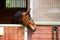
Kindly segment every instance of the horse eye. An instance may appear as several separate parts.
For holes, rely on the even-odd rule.
[[[29,19],[30,20],[31,20],[30,16]]]
[[[29,14],[24,14],[27,15]]]

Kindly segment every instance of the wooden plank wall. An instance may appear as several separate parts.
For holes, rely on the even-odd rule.
[[[0,40],[24,40],[24,33],[23,28],[19,27],[4,27],[4,35],[0,35]]]
[[[36,32],[31,32],[31,29],[28,36],[28,40],[52,40],[52,27],[54,26],[37,26],[36,28]],[[24,40],[24,31],[22,27],[4,27],[4,35],[1,36],[0,34],[0,40]],[[58,39],[60,40],[60,26],[58,26]]]
[[[32,40],[52,40],[52,27],[54,26],[38,26],[36,32],[32,33]],[[60,40],[60,26],[58,26],[58,39]],[[54,40],[56,40],[55,36],[57,35],[55,35],[54,38]],[[55,34],[56,34],[57,33],[53,33]]]

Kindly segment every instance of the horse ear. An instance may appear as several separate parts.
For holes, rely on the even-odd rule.
[[[28,12],[26,13],[29,13],[31,9],[30,9],[26,11]]]
[[[30,14],[29,13],[31,9],[27,10],[26,14]]]

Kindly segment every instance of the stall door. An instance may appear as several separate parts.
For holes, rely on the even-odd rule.
[[[24,35],[23,28],[21,27],[4,27],[4,35],[0,35],[0,40],[24,40]]]

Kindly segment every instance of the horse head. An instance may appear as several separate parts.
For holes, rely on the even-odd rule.
[[[32,19],[29,12],[31,11],[30,10],[22,12],[22,15],[21,16],[15,20],[15,23],[17,19],[18,19],[18,23],[20,24],[20,23],[24,25],[25,26],[26,26],[31,29],[32,29],[33,33],[36,29],[36,25]],[[18,17],[20,14],[19,12],[19,14]],[[18,14],[18,13],[17,12],[17,14]],[[17,16],[16,15],[16,17],[17,17]],[[14,16],[14,18],[15,18],[15,17]]]

